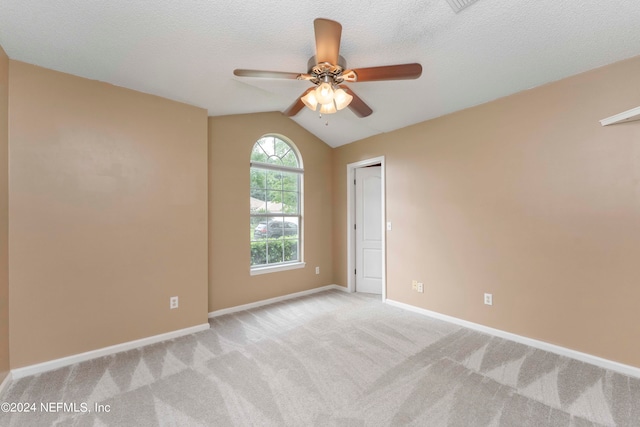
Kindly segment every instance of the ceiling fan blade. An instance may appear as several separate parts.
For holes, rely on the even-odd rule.
[[[394,80],[415,79],[421,76],[422,72],[422,66],[417,63],[412,63],[408,64],[401,64],[397,65],[362,68],[344,71],[343,76],[345,81],[354,82],[381,81],[382,80]]]
[[[366,117],[372,114],[373,110],[359,97],[354,93],[351,89],[344,85],[339,85],[339,87],[346,91],[350,95],[354,97],[348,107],[359,117],[362,118]]]
[[[234,69],[234,75],[242,77],[272,78],[281,79],[305,79],[300,77],[306,76],[300,73],[285,72],[275,71],[255,70],[239,69]]]
[[[305,106],[306,105],[302,102],[301,98],[308,94],[310,91],[315,90],[315,87],[310,87],[301,95],[296,100],[292,105],[288,108],[283,113],[285,116],[290,117],[297,115]]]
[[[339,52],[342,27],[338,22],[322,18],[314,19],[314,25],[316,45],[316,59],[317,63],[322,63],[327,62],[334,65],[338,65]]]

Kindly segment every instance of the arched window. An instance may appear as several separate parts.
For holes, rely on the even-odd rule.
[[[250,224],[251,246],[251,270],[253,274],[303,266],[301,257],[302,213],[302,193],[303,171],[301,159],[293,143],[278,135],[265,135],[256,142],[251,153],[250,170]]]

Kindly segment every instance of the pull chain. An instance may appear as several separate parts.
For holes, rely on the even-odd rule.
[[[325,126],[328,126],[329,124],[328,118],[325,122]],[[322,113],[319,113],[319,119],[322,119]]]

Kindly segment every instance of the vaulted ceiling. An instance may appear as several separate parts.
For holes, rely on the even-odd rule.
[[[446,0],[348,1],[327,0],[320,2],[295,1],[215,0],[1,0],[0,5],[0,42],[10,58],[206,108],[212,116],[280,110],[284,111],[309,85],[307,81],[242,78],[232,75],[235,68],[307,72],[307,60],[315,54],[313,19],[320,17],[336,20],[343,25],[341,52],[350,68],[417,62],[423,65],[423,75],[417,80],[352,83],[351,87],[375,112],[367,118],[359,118],[347,109],[321,118],[306,108],[293,119],[333,147],[456,111],[640,54],[640,5],[637,0],[520,1],[508,0],[480,0],[456,14]]]

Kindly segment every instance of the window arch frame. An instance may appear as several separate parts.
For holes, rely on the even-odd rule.
[[[251,249],[250,262],[250,274],[254,275],[300,268],[305,267],[304,256],[303,234],[304,228],[303,210],[304,202],[303,194],[304,182],[304,171],[302,155],[293,141],[284,135],[273,133],[267,133],[258,138],[252,146],[250,158],[250,203],[254,202],[254,191],[265,191],[264,204],[265,208],[263,212],[254,212],[254,208],[250,204],[250,222],[251,230],[255,230],[251,235],[250,245]],[[284,212],[286,204],[284,202],[285,193],[292,193],[288,190],[280,189],[270,189],[265,177],[265,188],[255,188],[253,180],[254,171],[264,172],[266,176],[270,172],[282,173],[284,175],[297,176],[297,212]],[[255,224],[270,226],[270,218],[282,219],[283,235],[271,239],[268,235],[262,238],[255,237],[258,231],[254,228]],[[290,244],[294,239],[287,237],[285,227],[290,222],[297,223],[296,253],[298,259],[286,260],[286,243]],[[278,238],[281,243],[283,255],[281,260],[277,262],[269,262],[268,256],[270,243],[274,243]],[[269,198],[267,194],[274,191],[281,194],[281,206],[279,212],[271,212],[269,208]],[[254,247],[264,242],[265,248],[266,263],[254,264]],[[294,154],[297,166],[284,165],[282,159],[290,153]],[[259,147],[267,156],[267,161],[254,160],[255,147]],[[278,139],[289,148],[284,154],[277,155],[276,146]],[[273,142],[273,154],[269,154],[261,141],[271,138]],[[268,162],[273,158],[279,158],[280,162]]]

